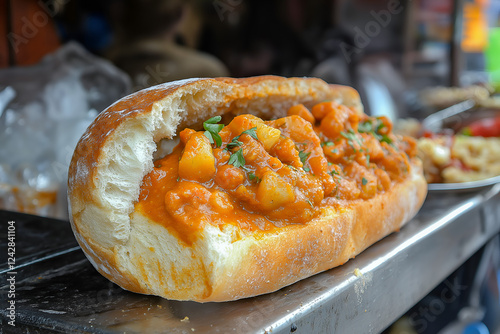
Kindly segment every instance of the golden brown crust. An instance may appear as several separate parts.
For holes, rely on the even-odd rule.
[[[102,274],[127,290],[181,300],[193,300],[202,302],[232,300],[270,292],[314,274],[342,264],[391,232],[396,231],[418,211],[425,197],[426,187],[419,164],[414,162],[412,177],[370,200],[336,204],[324,209],[320,217],[304,225],[290,225],[273,234],[258,233],[234,242],[224,242],[225,249],[219,249],[211,243],[219,237],[207,236],[213,232],[206,230],[193,249],[187,249],[161,225],[150,221],[138,213],[132,213],[133,205],[132,200],[128,207],[107,201],[106,192],[117,185],[103,182],[102,178],[111,175],[101,172],[111,164],[109,155],[117,141],[127,141],[119,135],[139,126],[141,131],[152,132],[150,140],[157,141],[162,138],[171,138],[183,128],[215,114],[250,112],[262,116],[282,116],[290,103],[314,103],[329,99],[335,99],[361,113],[362,109],[357,92],[349,87],[329,85],[318,79],[290,79],[266,76],[242,79],[225,78],[190,80],[157,86],[134,94],[117,102],[104,111],[88,129],[77,146],[69,170],[68,196],[70,205],[72,226],[78,241],[89,259]],[[166,255],[157,249],[168,243],[175,249],[193,259],[177,267],[166,268],[161,258]],[[166,106],[154,117],[163,117],[168,125],[159,126],[157,120],[147,123],[159,107],[159,101],[177,102],[177,96],[187,101],[184,106],[170,109]],[[218,255],[228,253],[235,254],[218,262],[209,258],[210,251]],[[134,179],[138,189],[140,181],[148,170],[136,172]],[[218,92],[216,98],[204,98],[212,92]],[[196,96],[203,91],[205,95],[201,99]],[[144,251],[153,244],[151,252]],[[156,237],[148,240],[148,234]]]

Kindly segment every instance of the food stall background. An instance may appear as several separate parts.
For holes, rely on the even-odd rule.
[[[494,108],[499,102],[493,95],[500,81],[500,0],[399,1],[395,0],[281,0],[275,1],[251,0],[105,0],[1,0],[0,4],[1,30],[5,37],[0,44],[0,208],[67,219],[66,192],[67,169],[75,143],[95,116],[115,100],[131,92],[154,85],[185,78],[226,76],[241,77],[270,74],[285,76],[312,76],[322,78],[328,82],[353,86],[360,92],[367,114],[386,115],[393,120],[410,117],[420,120],[434,112],[464,100],[487,100]],[[452,309],[426,329],[430,333],[443,327],[457,310]]]
[[[386,115],[393,119],[411,117],[419,119],[435,111],[469,98],[489,99],[499,76],[500,42],[500,1],[429,1],[381,1],[302,0],[258,1],[232,0],[109,0],[105,1],[59,0],[5,0],[0,3],[5,37],[0,44],[0,136],[3,148],[0,152],[0,208],[63,218],[67,217],[65,193],[66,170],[77,140],[93,118],[109,104],[128,93],[154,85],[183,78],[228,76],[239,77],[269,74],[285,76],[315,76],[332,83],[351,85],[360,91],[366,112],[373,115]]]

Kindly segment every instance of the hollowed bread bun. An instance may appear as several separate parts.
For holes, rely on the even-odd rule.
[[[189,300],[201,302],[233,300],[271,292],[315,274],[342,264],[388,234],[398,230],[417,213],[425,197],[427,188],[418,160],[413,161],[408,178],[394,185],[391,189],[368,200],[356,200],[339,209],[323,207],[318,217],[304,224],[289,225],[268,233],[258,232],[239,237],[234,224],[221,227],[206,224],[192,245],[187,245],[162,225],[134,210],[144,176],[153,169],[153,157],[161,140],[172,139],[186,126],[200,129],[203,121],[216,115],[249,113],[267,119],[285,116],[288,108],[299,103],[309,106],[327,100],[334,100],[359,112],[363,112],[358,93],[350,87],[330,85],[319,79],[265,76],[243,79],[220,78],[216,79],[192,79],[163,84],[140,91],[121,99],[102,112],[89,127],[76,147],[69,170],[68,192],[71,224],[77,240],[88,258],[100,273],[123,288],[134,292],[156,295],[175,300]]]

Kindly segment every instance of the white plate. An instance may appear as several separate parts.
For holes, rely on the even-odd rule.
[[[462,192],[475,191],[481,190],[483,188],[491,186],[495,184],[500,183],[500,175],[482,180],[468,182],[458,183],[432,183],[428,184],[428,191],[458,191]]]

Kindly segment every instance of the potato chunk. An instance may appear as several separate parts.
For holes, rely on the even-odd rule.
[[[263,209],[268,210],[275,209],[285,204],[293,202],[295,200],[295,196],[294,191],[291,185],[282,179],[277,173],[273,172],[266,172],[261,181],[257,190],[257,199],[261,204]]]
[[[231,130],[235,136],[240,134],[244,131],[255,127],[259,124],[263,124],[264,122],[263,120],[253,115],[249,114],[244,114],[242,115],[237,116],[228,124],[227,128]]]
[[[184,151],[179,162],[179,176],[184,179],[200,182],[205,182],[210,180],[214,175],[216,171],[215,164],[215,158],[213,154],[211,145],[208,139],[201,133],[194,133],[188,140],[184,149]]]
[[[256,133],[259,140],[261,142],[265,149],[267,151],[271,150],[272,147],[279,141],[281,133],[281,131],[277,129],[267,125],[260,123],[258,125],[257,123],[257,128]]]

